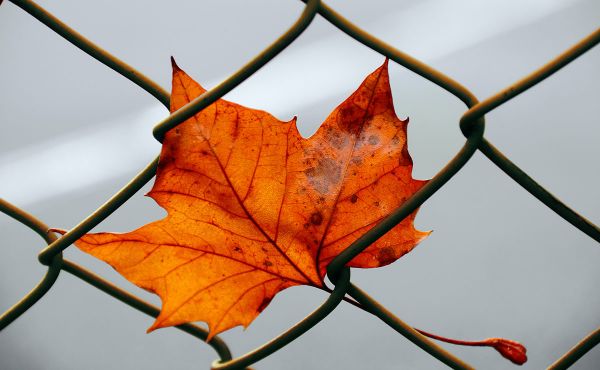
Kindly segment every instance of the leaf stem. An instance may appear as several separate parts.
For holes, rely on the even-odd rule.
[[[516,364],[521,365],[527,360],[525,347],[519,343],[515,341],[503,338],[489,338],[482,340],[473,341],[450,338],[431,333],[415,327],[411,328],[426,337],[447,343],[457,345],[477,347],[491,347],[495,349],[504,357]],[[344,296],[343,300],[352,305],[366,312],[376,316],[376,313],[371,311],[365,306],[348,296]],[[323,290],[329,292],[333,291],[329,287],[324,286]]]

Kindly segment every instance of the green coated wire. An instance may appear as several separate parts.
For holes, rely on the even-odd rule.
[[[439,86],[454,95],[469,107],[475,105],[478,101],[474,94],[461,84],[448,76],[413,57],[380,40],[361,29],[346,19],[323,2],[319,6],[318,13],[329,22],[340,30],[364,45],[379,53]],[[300,1],[307,2],[305,0]]]
[[[530,193],[569,223],[596,241],[600,243],[600,229],[591,222],[570,208],[534,180],[506,157],[488,141],[484,139],[479,148],[482,153],[501,169]]]
[[[148,92],[157,99],[164,105],[169,108],[170,95],[163,88],[131,66],[117,58],[89,40],[48,12],[34,2],[29,0],[9,0],[13,3],[28,13],[74,45],[101,63],[114,70]]]
[[[596,241],[600,243],[600,229],[591,222],[574,211],[536,182],[486,140],[482,140],[479,150],[515,181],[568,222]],[[530,88],[559,70],[596,45],[600,42],[600,28],[586,37],[540,68],[516,83],[483,101],[464,115],[463,119],[468,120],[470,116],[475,116],[486,113]]]
[[[589,35],[540,68],[513,84],[490,97],[482,101],[465,113],[461,119],[461,124],[465,125],[467,121],[472,121],[475,117],[479,117],[536,85],[568,64],[600,42],[600,29],[597,29]]]
[[[54,233],[48,232],[49,227],[36,217],[21,209],[15,205],[0,197],[0,211],[10,217],[19,222],[38,234],[41,238],[42,237],[49,245],[57,239]]]
[[[68,260],[63,260],[62,269],[126,304],[152,317],[156,317],[160,314],[160,309],[119,288],[111,283]],[[223,361],[227,361],[232,358],[231,353],[226,343],[219,336],[214,336],[207,344],[213,347]],[[208,331],[195,325],[189,323],[176,326],[174,327],[204,341],[208,338]]]
[[[21,316],[44,296],[51,288],[56,281],[59,275],[61,269],[60,266],[62,254],[58,254],[53,258],[52,263],[48,266],[48,270],[44,276],[36,286],[20,300],[11,307],[0,316],[0,331],[1,331]]]
[[[57,254],[52,260],[50,265],[46,273],[40,282],[27,294],[22,299],[7,310],[0,316],[0,331],[2,330],[23,314],[48,292],[58,278],[60,271],[60,266],[62,259],[62,254]],[[57,239],[53,234],[47,232],[48,228],[42,221],[5,200],[0,197],[0,211],[16,220],[34,231],[44,239],[47,243],[51,243]]]
[[[554,363],[548,367],[548,370],[562,370],[567,369],[571,366],[593,348],[600,343],[600,328],[598,328],[583,339]]]
[[[334,289],[330,294],[325,302],[314,311],[302,320],[282,334],[264,345],[250,352],[231,361],[225,363],[218,361],[213,362],[212,370],[228,370],[239,369],[252,364],[268,356],[293,341],[313,327],[331,313],[337,307],[344,297],[350,285],[350,268],[344,268],[340,273]]]

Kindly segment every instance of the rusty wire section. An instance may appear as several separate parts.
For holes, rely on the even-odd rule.
[[[155,126],[153,134],[160,142],[166,131],[176,126],[225,95],[267,63],[296,39],[309,25],[317,14],[354,39],[446,90],[465,103],[467,110],[458,123],[466,139],[462,148],[431,181],[382,221],[353,243],[329,264],[328,276],[336,287],[325,302],[311,314],[288,330],[262,346],[234,360],[226,344],[217,336],[207,343],[214,348],[220,359],[211,364],[213,369],[240,369],[255,363],[283,347],[314,326],[335,309],[345,296],[350,296],[374,315],[421,348],[447,365],[456,369],[472,369],[472,367],[431,341],[387,310],[376,301],[350,282],[350,271],[345,264],[409,215],[439,189],[466,164],[478,149],[511,178],[565,220],[600,244],[600,229],[560,201],[509,160],[484,137],[484,115],[545,79],[600,42],[600,28],[536,71],[481,102],[465,87],[440,72],[363,31],[318,0],[303,0],[306,4],[303,12],[289,30],[237,72],[211,90],[206,92]],[[98,209],[59,239],[49,232],[47,226],[33,216],[0,198],[0,210],[40,235],[49,245],[39,253],[39,261],[49,267],[46,276],[24,298],[0,316],[0,331],[24,313],[49,291],[63,270],[68,272],[119,300],[151,316],[158,316],[159,309],[124,291],[74,263],[62,258],[62,251],[105,219],[130,198],[155,175],[158,158],[154,158],[136,177]],[[30,0],[9,0],[95,59],[109,67],[152,95],[169,108],[169,94],[141,73],[93,43]],[[600,342],[600,329],[596,329],[551,365],[549,369],[566,369]],[[204,341],[207,337],[207,331],[192,324],[183,324],[177,328]]]

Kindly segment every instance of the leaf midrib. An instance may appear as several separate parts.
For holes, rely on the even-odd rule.
[[[214,149],[209,139],[207,139],[201,132],[200,135],[207,143],[210,150],[226,180],[240,206],[248,218],[268,241],[289,263],[306,281],[306,284],[318,287],[320,284],[314,281],[293,262],[287,254],[283,252],[273,239],[269,236],[257,222],[245,206],[230,179]],[[217,117],[218,111],[217,107],[220,101],[215,101],[215,114],[213,124],[213,128]],[[181,84],[189,104],[190,97],[186,88]],[[261,131],[264,130],[261,125]],[[237,119],[239,119],[238,115]],[[262,140],[261,145],[262,147]]]

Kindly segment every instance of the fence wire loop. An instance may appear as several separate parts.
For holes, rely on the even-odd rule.
[[[317,13],[341,31],[366,46],[451,93],[464,103],[467,108],[458,125],[466,139],[462,148],[429,182],[397,209],[350,245],[330,263],[327,269],[328,276],[335,286],[323,304],[305,318],[283,333],[255,350],[234,359],[226,343],[216,335],[208,343],[221,358],[212,363],[212,370],[240,369],[251,365],[289,344],[329,315],[342,301],[348,297],[438,360],[454,369],[472,369],[472,367],[433,342],[405,323],[367,294],[351,283],[348,262],[405,218],[436,192],[466,164],[478,149],[511,178],[566,221],[596,241],[600,243],[600,228],[567,206],[513,163],[484,137],[484,115],[544,80],[600,42],[600,28],[534,72],[481,102],[463,85],[422,62],[367,33],[318,0],[303,0],[305,6],[297,21],[272,44],[223,82],[192,101],[155,126],[152,133],[160,142],[167,131],[183,122],[220,98],[250,77],[293,42],[311,24]],[[132,307],[156,318],[160,310],[76,264],[62,258],[62,251],[109,216],[130,198],[155,175],[158,162],[158,156],[110,199],[58,240],[43,222],[5,200],[0,199],[0,211],[26,226],[44,238],[48,246],[39,253],[38,260],[48,267],[46,275],[27,295],[0,316],[0,331],[23,314],[49,291],[63,270]],[[169,94],[152,80],[92,42],[30,0],[9,0],[84,52],[129,80],[153,96],[169,109]],[[548,368],[555,370],[568,368],[600,342],[600,328],[592,332]],[[208,338],[207,330],[192,324],[184,324],[175,327],[204,341]]]

